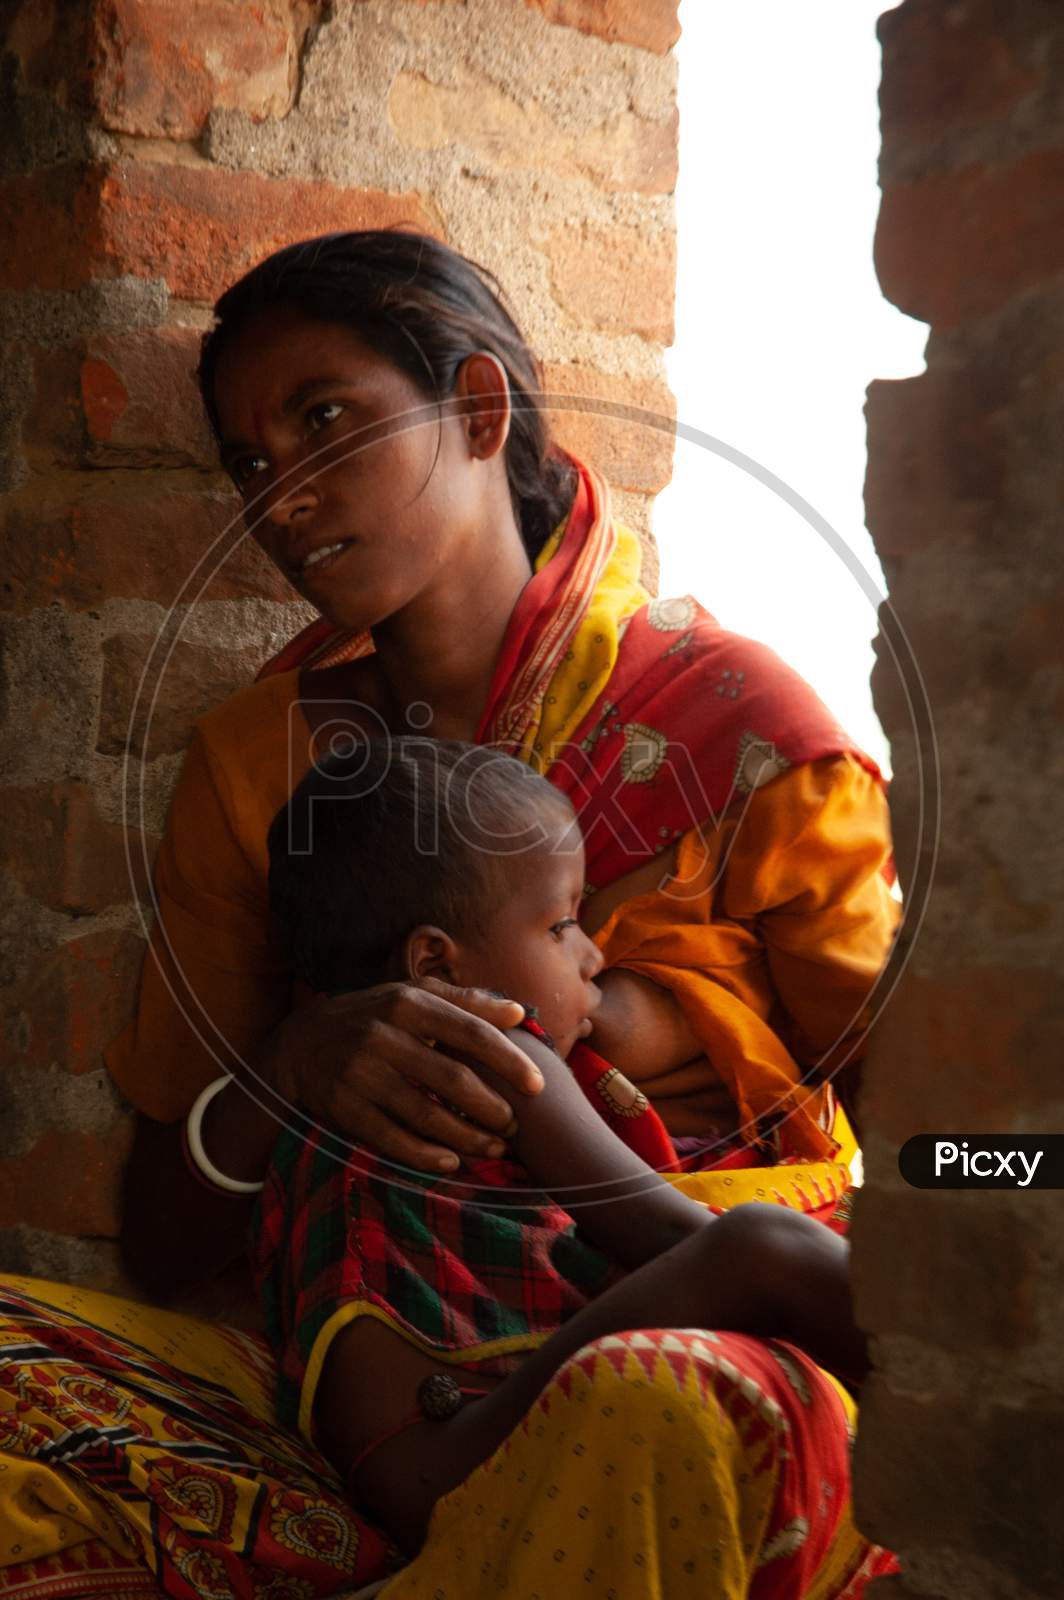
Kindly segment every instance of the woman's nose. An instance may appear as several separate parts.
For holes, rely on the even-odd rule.
[[[301,482],[290,480],[288,484],[278,490],[270,499],[264,514],[266,520],[280,527],[288,527],[306,519],[317,509],[320,498],[315,484],[309,480]]]

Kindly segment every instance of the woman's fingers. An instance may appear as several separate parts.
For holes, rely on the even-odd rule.
[[[388,1054],[389,1066],[399,1069],[380,1078],[376,1100],[397,1111],[408,1124],[427,1137],[438,1138],[451,1148],[467,1154],[498,1153],[499,1136],[509,1136],[517,1125],[508,1101],[487,1086],[470,1066],[397,1030]],[[444,1104],[428,1098],[423,1091],[431,1090]]]
[[[427,977],[416,985],[404,986],[402,1009],[393,1020],[402,1027],[409,1016],[412,1032],[446,1045],[452,1053],[468,1057],[495,1072],[516,1090],[529,1094],[539,1093],[543,1086],[543,1075],[526,1054],[500,1030],[516,1026],[525,1012],[517,1002],[501,1000],[484,990],[457,986]],[[456,1102],[464,1112],[466,1105]]]
[[[501,1154],[500,1134],[510,1135],[516,1126],[511,1101],[486,1082],[478,1067],[496,1075],[508,1093],[536,1094],[544,1084],[539,1067],[500,1030],[517,1024],[524,1012],[520,1005],[481,990],[456,987],[432,978],[416,983],[390,984],[321,1001],[311,1013],[294,1014],[280,1055],[282,1068],[273,1073],[280,1091],[297,1100],[341,1134],[385,1156],[425,1170],[443,1170],[460,1158]],[[306,1050],[306,1032],[313,1019],[316,1049]]]
[[[452,1171],[459,1165],[459,1157],[448,1147],[427,1142],[371,1104],[363,1101],[357,1108],[359,1141],[369,1149],[387,1159],[422,1172]]]

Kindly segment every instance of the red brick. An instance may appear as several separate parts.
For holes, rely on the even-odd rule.
[[[132,1123],[122,1118],[108,1136],[48,1130],[32,1150],[21,1156],[0,1162],[0,1228],[19,1224],[52,1232],[88,1236],[117,1236],[120,1224],[120,1177],[132,1140]]]
[[[939,0],[910,0],[880,17],[879,34],[883,49],[883,72],[880,96],[881,123],[885,145],[889,146],[897,139],[927,140],[957,128],[990,125],[1002,118],[1041,83],[1042,76],[1028,56],[1016,6],[1009,0],[969,0],[962,6],[943,7]]]
[[[21,427],[23,448],[37,470],[56,464],[67,465],[81,464],[85,458],[88,444],[80,381],[80,366],[85,354],[85,341],[65,345],[37,347],[32,350],[32,383],[28,385]]]
[[[908,970],[876,1023],[872,1049],[864,1070],[862,1110],[864,1118],[880,1137],[899,1145],[917,1133],[958,1129],[972,1134],[1010,1131],[1029,1109],[1055,1105],[1059,1098],[1059,1062],[1064,1052],[1064,1018],[1059,1007],[1059,978],[1049,970],[981,966],[924,976]]]
[[[161,473],[155,484],[138,474],[136,482],[90,484],[91,494],[75,504],[60,496],[44,498],[32,487],[10,497],[2,515],[7,558],[1,582],[9,607],[22,612],[57,602],[74,611],[92,610],[112,598],[144,599],[167,605],[177,600],[255,598],[289,602],[296,598],[287,581],[240,528],[237,497],[220,489],[194,490],[177,487]],[[232,552],[204,588],[200,587],[225,548]]]
[[[101,263],[112,273],[165,278],[172,293],[190,299],[212,299],[254,263],[284,245],[327,232],[408,223],[424,231],[433,225],[417,196],[288,179],[280,180],[209,168],[150,163],[111,168],[101,188]]]
[[[90,102],[88,62],[91,56],[91,24],[88,5],[63,5],[61,20],[57,20],[61,0],[8,0],[3,19],[3,46],[18,61],[24,83],[32,89],[45,91],[63,107],[87,108]]]
[[[995,1393],[995,1372],[978,1396],[912,1396],[895,1393],[881,1380],[870,1381],[863,1391],[855,1470],[855,1514],[862,1532],[904,1555],[908,1548],[942,1551],[947,1560],[950,1595],[1045,1596],[1059,1593],[1060,1483],[1064,1474],[1064,1410],[1059,1396],[1044,1390],[1025,1407]],[[986,1585],[984,1561],[1001,1574],[1001,1586]],[[974,1571],[964,1571],[970,1557]]]
[[[667,345],[674,338],[674,307],[676,263],[676,237],[670,230],[648,238],[637,228],[584,228],[557,229],[546,241],[555,298],[576,320],[612,334],[635,333]]]
[[[95,913],[144,893],[145,881],[143,862],[145,836],[135,829],[129,830],[129,855],[127,861],[126,828],[107,822],[97,811],[90,791],[81,784],[58,784],[41,788],[9,788],[0,790],[0,866],[29,898],[68,914]],[[149,854],[153,854],[158,840],[148,838]]]
[[[884,190],[876,233],[875,260],[884,295],[905,312],[943,330],[999,309],[1012,297],[1046,283],[1064,271],[1064,150],[1042,150],[1011,163],[993,167],[976,166],[907,183],[889,183]]]
[[[678,0],[526,0],[526,4],[543,13],[549,22],[575,28],[584,33],[597,36],[610,42],[630,43],[659,54],[666,54],[679,38]]]
[[[82,365],[80,374],[82,405],[89,432],[93,439],[105,441],[109,438],[117,422],[128,408],[129,395],[117,373],[106,362],[99,360],[87,360]]]
[[[96,419],[85,405],[88,430],[93,439],[109,446],[109,450],[96,452],[105,461],[112,453],[190,462],[197,465],[215,465],[217,450],[201,402],[195,376],[202,336],[197,330],[177,328],[124,334],[97,334],[89,340],[90,357],[82,369],[82,389],[84,394],[87,368],[92,368],[104,389],[125,396],[124,406]]]
[[[98,214],[100,175],[75,164],[63,164],[0,180],[0,290],[58,290],[75,288],[92,278],[94,262],[98,255]]]
[[[41,348],[34,355],[35,392],[22,426],[23,446],[43,464],[82,465],[217,465],[217,452],[194,380],[202,334],[191,328],[158,328],[123,334],[91,334],[71,345]]]
[[[656,494],[671,478],[674,436],[670,429],[675,413],[674,399],[666,384],[647,379],[635,380],[606,375],[574,364],[548,364],[543,375],[546,394],[556,396],[556,407],[549,417],[551,431],[561,445],[600,470],[615,487]],[[567,409],[563,397],[576,396],[583,405],[573,410]]]
[[[431,232],[434,223],[418,197],[290,179],[281,180],[213,168],[150,162],[89,169],[68,165],[8,179],[0,187],[0,289],[75,289],[97,277],[165,278],[173,295],[209,301],[258,260],[283,245],[326,232],[406,223]]]
[[[986,1193],[959,1200],[953,1193],[913,1190],[883,1190],[867,1184],[857,1196],[852,1234],[854,1291],[859,1324],[879,1335],[904,1334],[952,1349],[961,1336],[968,1353],[1010,1353],[1036,1342],[1041,1333],[1038,1303],[1038,1244],[1029,1225],[1016,1214],[1012,1194]],[[948,1297],[940,1294],[943,1283],[951,1284]],[[948,1128],[937,1131],[968,1131],[967,1122],[962,1129]]]
[[[16,976],[0,993],[0,1016],[5,1058],[44,1068],[56,1066],[75,1074],[99,1068],[103,1048],[116,1037],[132,1013],[145,944],[142,938],[128,929],[105,929],[63,942],[51,950],[29,952]]]
[[[141,679],[156,639],[150,636],[118,634],[106,640],[103,647],[104,666],[97,746],[101,754],[124,755],[127,751],[148,758],[184,751],[194,722],[234,691],[252,681],[264,654],[261,649],[230,650],[178,640],[159,662],[153,660],[142,688]]]
[[[317,4],[291,4],[276,0],[254,5],[246,0],[99,0],[94,9],[94,51],[93,96],[97,115],[105,127],[123,133],[181,139],[196,139],[214,107],[242,110],[256,120],[287,115],[298,83],[299,47]]]
[[[865,496],[868,524],[881,559],[888,560],[908,555],[945,536],[953,539],[985,531],[993,521],[995,504],[1000,499],[1007,466],[1007,437],[1003,425],[1002,401],[1008,384],[1000,363],[991,363],[989,368],[975,373],[970,367],[930,370],[915,378],[871,383],[867,398],[868,444]]]

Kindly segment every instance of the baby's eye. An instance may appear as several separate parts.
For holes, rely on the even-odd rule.
[[[570,917],[562,920],[551,927],[549,931],[556,938],[560,938],[565,930],[570,927],[578,925],[577,919]]]
[[[315,432],[329,426],[337,420],[344,410],[343,406],[338,403],[323,403],[312,407],[305,413],[305,418],[309,431]]]

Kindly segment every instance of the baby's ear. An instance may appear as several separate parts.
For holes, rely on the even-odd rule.
[[[454,941],[440,928],[429,925],[419,925],[407,937],[404,943],[402,955],[403,976],[409,980],[433,977],[449,983],[458,983],[456,969],[458,949]]]

